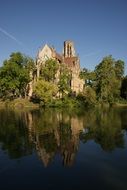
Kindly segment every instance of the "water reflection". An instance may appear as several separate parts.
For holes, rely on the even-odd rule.
[[[46,168],[54,159],[56,155],[60,155],[62,162],[64,166],[70,166],[74,164],[80,141],[86,143],[90,140],[94,140],[98,144],[99,144],[104,151],[112,151],[116,148],[124,148],[125,144],[125,140],[124,135],[127,128],[127,109],[119,109],[83,111],[77,113],[75,112],[63,111],[65,110],[60,111],[52,109],[48,110],[44,110],[22,111],[23,112],[8,110],[0,110],[0,142],[1,148],[8,154],[11,159],[18,158],[23,156],[31,154],[36,151],[39,157],[42,161]]]
[[[37,152],[44,164],[44,166],[46,166],[52,161],[56,154],[60,154],[62,158],[63,162],[63,164],[67,166],[71,166],[73,164],[77,150],[78,150],[79,140],[79,135],[80,133],[83,129],[83,119],[81,119],[76,116],[72,116],[63,112],[56,112],[53,110],[43,110],[41,111],[33,114],[29,112],[27,115],[28,119],[26,120],[29,131],[30,141],[31,142],[35,144]]]
[[[124,118],[127,118],[127,111],[123,109],[124,110],[117,110],[112,109],[108,110],[104,110],[98,111],[93,119],[91,117],[91,122],[88,122],[85,128],[84,132],[81,133],[80,138],[84,143],[91,139],[92,139],[101,146],[103,150],[108,151],[112,151],[116,148],[124,148],[124,135],[125,131],[127,128],[127,122],[125,122],[126,119]]]

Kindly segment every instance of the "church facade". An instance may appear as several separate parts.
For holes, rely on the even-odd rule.
[[[54,48],[47,45],[47,44],[42,48],[39,50],[37,55],[36,62],[36,77],[39,78],[42,65],[44,65],[46,61],[46,60],[51,59],[55,60],[59,63],[57,64],[65,64],[68,69],[70,70],[71,74],[72,78],[71,76],[70,86],[71,90],[77,94],[78,93],[83,91],[84,83],[84,81],[83,80],[79,78],[80,70],[80,62],[79,58],[76,54],[75,48],[74,47],[74,43],[71,41],[66,41],[64,42],[63,53],[61,54],[57,53],[55,49]],[[58,76],[59,75],[55,76],[58,77]]]

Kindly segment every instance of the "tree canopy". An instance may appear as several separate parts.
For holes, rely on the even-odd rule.
[[[119,98],[120,94],[121,82],[121,80],[123,76],[124,66],[124,62],[119,60],[120,61],[116,61],[111,57],[113,56],[108,56],[104,58],[100,64],[96,66],[95,70],[96,76],[96,82],[95,87],[96,85],[96,92],[99,100],[104,101],[112,102],[114,99]]]
[[[72,72],[64,63],[60,63],[53,59],[48,59],[41,67],[39,80],[37,77],[37,69],[35,63],[33,59],[19,52],[15,52],[10,55],[9,59],[5,60],[2,67],[0,67],[0,98],[7,99],[12,99],[20,97],[25,97],[29,95],[29,91],[30,87],[35,89],[33,95],[38,99],[45,104],[55,98],[63,99],[62,101],[68,97],[73,99],[74,101],[77,100],[80,104],[90,106],[88,105],[93,105],[97,103],[105,102],[112,103],[122,99],[127,99],[127,76],[124,78],[124,67],[125,63],[121,60],[115,60],[111,55],[104,57],[100,63],[96,66],[94,71],[91,71],[85,68],[80,72],[80,78],[84,79],[85,83],[85,87],[83,92],[78,95],[71,92]],[[33,90],[30,94],[32,95]],[[77,99],[74,97],[77,96]]]
[[[57,62],[56,61],[52,59],[48,59],[42,67],[41,71],[41,75],[44,80],[50,82],[50,81],[54,82],[55,80],[57,71],[59,66]]]
[[[39,100],[44,104],[42,105],[46,105],[46,103],[50,102],[52,100],[53,96],[55,96],[57,94],[58,90],[57,86],[51,82],[50,82],[43,80],[38,80],[35,85],[34,88],[34,93]]]
[[[28,61],[29,59],[25,56],[18,52],[17,53],[13,53],[11,54],[9,59],[4,61],[3,65],[0,69],[0,93],[2,97],[7,98],[12,98],[20,96],[24,96],[27,86],[31,79],[30,80],[29,70],[27,67],[29,63]],[[31,58],[31,62],[34,63],[34,62]]]

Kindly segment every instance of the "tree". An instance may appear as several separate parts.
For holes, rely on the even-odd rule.
[[[0,94],[5,98],[12,98],[16,97],[21,96],[23,97],[25,93],[27,86],[31,79],[30,80],[29,70],[24,66],[28,64],[26,57],[27,56],[22,55],[21,53],[17,52],[18,53],[13,53],[11,54],[9,59],[4,61],[3,65],[0,69]]]
[[[57,94],[58,90],[57,86],[51,82],[46,81],[42,80],[38,80],[35,85],[34,88],[34,95],[38,98],[39,98],[40,101],[42,101],[44,106],[53,99],[53,97]]]
[[[88,106],[86,107],[91,107],[95,105],[96,103],[96,93],[93,88],[92,88],[89,86],[87,86],[84,91],[84,92],[81,93],[76,96],[78,97],[76,97],[79,102],[81,102],[81,105]]]
[[[95,70],[96,76],[96,90],[98,97],[101,101],[111,102],[115,100],[113,99],[119,98],[120,95],[121,79],[123,72],[123,62],[121,63],[120,61],[116,61],[111,57],[113,56],[108,56],[104,58],[100,64],[96,66]]]
[[[120,60],[119,60],[115,62],[115,69],[116,77],[121,80],[123,78],[124,72],[124,61]]]
[[[59,91],[62,95],[62,99],[64,95],[65,94],[71,91],[70,86],[71,78],[71,74],[67,67],[63,64],[61,64],[60,69],[60,73],[58,85]]]
[[[26,80],[26,83],[24,84],[24,88],[21,88],[25,97],[27,96],[31,97],[32,96],[33,88],[33,80],[36,74],[36,70],[34,60],[31,58],[27,56],[26,58],[25,56],[25,60],[23,66],[24,67],[26,72],[28,73],[29,77],[29,82],[28,84]]]
[[[123,78],[121,88],[121,97],[127,100],[127,76]]]
[[[46,81],[50,82],[50,81],[54,82],[55,80],[56,75],[58,68],[59,67],[57,62],[56,61],[52,59],[48,59],[45,63],[46,64],[42,66],[41,73],[42,78]]]
[[[19,65],[19,66],[23,66],[22,65],[24,62],[24,56],[19,52],[13,52],[10,56],[10,60],[9,58],[10,62],[13,62]]]
[[[80,78],[85,80],[85,84],[88,86],[93,86],[96,76],[95,72],[94,71],[90,71],[85,68],[83,68],[83,69],[80,73]]]

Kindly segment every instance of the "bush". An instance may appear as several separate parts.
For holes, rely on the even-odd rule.
[[[85,91],[82,93],[78,94],[77,99],[78,100],[80,105],[88,107],[96,106],[94,105],[97,103],[96,98],[96,94],[94,90],[90,87],[86,87]]]

